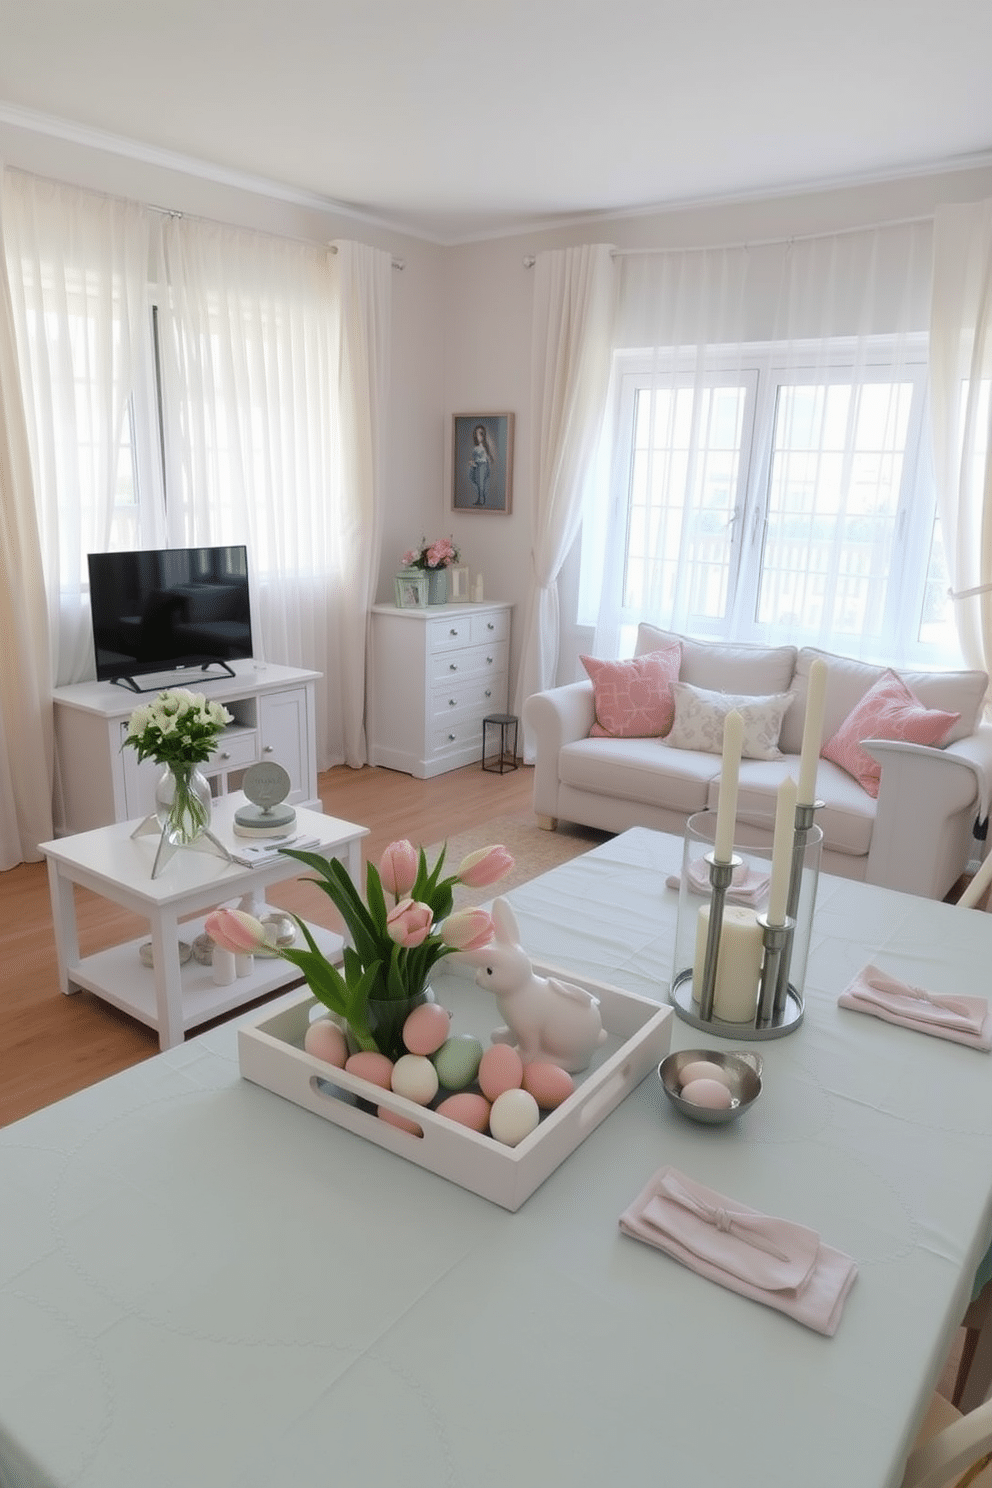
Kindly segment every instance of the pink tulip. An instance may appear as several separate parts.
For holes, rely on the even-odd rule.
[[[491,917],[486,911],[476,908],[470,908],[453,913],[444,923],[441,933],[441,937],[444,943],[458,950],[477,950],[490,943],[494,934],[494,925]]]
[[[422,944],[431,931],[433,923],[433,912],[429,905],[407,898],[399,902],[387,917],[386,928],[389,937],[402,948],[414,948]]]
[[[458,869],[457,878],[463,884],[471,888],[478,888],[490,886],[506,875],[512,868],[515,861],[503,845],[494,845],[479,850],[466,856]]]
[[[257,918],[244,911],[221,908],[212,912],[204,921],[204,928],[216,945],[237,954],[252,954],[267,945],[266,929]]]
[[[418,855],[409,841],[404,839],[390,844],[383,853],[379,867],[380,878],[384,889],[398,900],[409,893],[416,879],[418,868]]]

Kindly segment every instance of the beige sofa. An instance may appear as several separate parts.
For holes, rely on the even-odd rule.
[[[899,674],[924,705],[962,715],[940,748],[900,742],[864,741],[864,746],[882,767],[877,800],[841,767],[821,757],[817,772],[818,822],[824,833],[823,871],[940,899],[985,847],[972,834],[976,823],[987,820],[992,766],[992,726],[980,722],[989,679],[981,672],[927,673],[899,670]],[[585,680],[530,696],[522,713],[528,739],[535,751],[534,808],[540,825],[552,830],[560,819],[616,833],[636,825],[681,834],[690,814],[716,806],[721,765],[720,755],[672,747],[659,738],[589,737],[595,715],[593,682]],[[753,695],[791,693],[779,738],[782,760],[744,759],[741,764],[738,817],[766,830],[770,842],[777,790],[785,772],[798,775],[810,665],[821,656],[828,666],[823,739],[828,741],[885,669],[809,648],[749,646],[695,641],[641,624],[634,654],[640,657],[680,639],[683,651],[677,680],[711,691]]]

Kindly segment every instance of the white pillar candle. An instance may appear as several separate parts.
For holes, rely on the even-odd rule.
[[[254,959],[253,954],[236,954],[235,958],[236,974],[238,978],[245,978],[251,975],[253,971]]]
[[[731,710],[725,718],[724,725],[721,778],[718,803],[714,855],[717,862],[727,863],[732,859],[743,733],[743,717],[737,710]]]
[[[234,952],[215,944],[212,953],[212,978],[214,983],[222,986],[229,985],[236,980],[236,958]]]
[[[785,923],[791,871],[797,797],[797,787],[790,775],[782,781],[778,791],[773,843],[772,864],[767,917],[771,925],[780,926]]]
[[[714,1017],[723,1021],[743,1023],[753,1021],[756,1013],[758,988],[763,953],[763,932],[757,921],[757,912],[751,908],[724,905],[717,961],[712,1012]],[[710,916],[710,904],[699,909],[693,970],[693,999],[698,1002],[700,997]]]
[[[815,802],[817,768],[822,741],[828,665],[820,657],[811,662],[809,675],[798,785],[798,804],[811,805]]]

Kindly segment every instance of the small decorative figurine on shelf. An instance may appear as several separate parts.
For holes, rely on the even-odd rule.
[[[515,1045],[525,1065],[537,1060],[550,1062],[572,1074],[586,1069],[594,1052],[607,1038],[601,1022],[598,999],[571,983],[534,974],[530,960],[519,944],[519,930],[513,910],[506,899],[497,898],[491,907],[496,939],[479,950],[459,952],[459,960],[476,967],[476,984],[493,993],[506,1026],[493,1032],[492,1042]]]

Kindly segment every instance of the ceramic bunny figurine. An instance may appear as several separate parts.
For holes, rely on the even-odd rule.
[[[535,975],[530,960],[519,944],[519,931],[514,913],[506,899],[496,898],[491,908],[497,938],[481,949],[459,953],[459,960],[476,967],[476,984],[492,992],[507,1026],[492,1034],[493,1042],[514,1044],[525,1064],[538,1060],[550,1061],[572,1074],[586,1069],[595,1049],[607,1039],[600,1016],[598,999],[579,987],[557,979]]]

